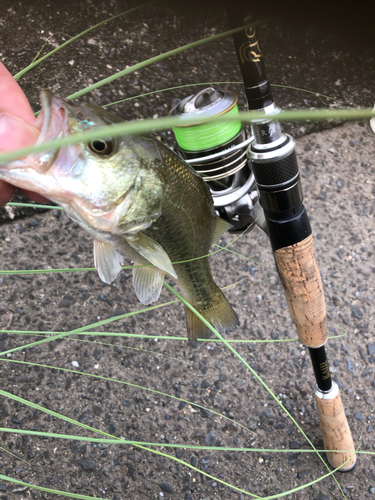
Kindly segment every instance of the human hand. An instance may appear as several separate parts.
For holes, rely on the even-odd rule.
[[[35,121],[35,117],[30,105],[25,95],[20,87],[2,63],[0,61],[0,153],[7,152],[20,148],[35,144],[39,136],[40,131],[32,125]],[[0,179],[0,206],[4,205],[12,198],[15,187]],[[25,195],[36,201],[47,201],[45,198],[37,194],[26,190],[22,190]]]

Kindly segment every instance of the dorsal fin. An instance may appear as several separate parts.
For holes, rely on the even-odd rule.
[[[213,244],[214,243],[218,240],[220,236],[233,227],[229,222],[225,221],[218,216],[216,218],[216,224],[214,232],[213,240]]]

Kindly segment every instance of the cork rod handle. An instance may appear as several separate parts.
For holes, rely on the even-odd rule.
[[[356,462],[356,458],[354,444],[340,395],[339,389],[335,381],[333,383],[332,390],[326,394],[316,389],[315,393],[315,397],[320,423],[321,431],[325,449],[330,450],[343,450],[345,451],[327,452],[327,459],[333,468],[338,468],[341,464],[340,472],[346,472],[352,469]]]
[[[275,251],[275,260],[283,286],[289,309],[297,328],[300,339],[306,347],[316,348],[324,345],[327,339],[326,310],[321,278],[316,260],[312,234],[302,241]]]

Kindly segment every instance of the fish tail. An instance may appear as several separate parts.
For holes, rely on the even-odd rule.
[[[229,333],[239,325],[239,321],[237,315],[220,289],[215,284],[215,288],[208,302],[208,306],[206,302],[203,307],[198,303],[190,301],[191,305],[221,334]],[[186,306],[185,307],[186,320],[189,342],[192,347],[197,347],[197,338],[203,339],[208,338],[212,335],[212,331]]]

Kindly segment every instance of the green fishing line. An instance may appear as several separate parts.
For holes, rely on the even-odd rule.
[[[232,121],[234,122],[216,123],[208,123],[200,125],[190,126],[173,127],[173,131],[175,135],[178,144],[180,148],[186,151],[200,151],[210,149],[224,144],[229,141],[239,133],[241,129],[241,121]],[[236,104],[232,109],[227,112],[226,116],[234,115],[232,116],[234,117],[238,115],[238,107]]]

